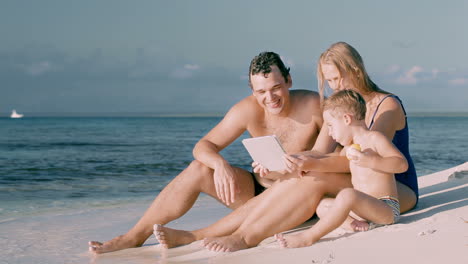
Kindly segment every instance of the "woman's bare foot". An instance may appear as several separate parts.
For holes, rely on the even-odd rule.
[[[96,241],[89,241],[88,243],[90,252],[97,254],[105,253],[119,250],[141,246],[141,244],[135,243],[133,239],[128,239],[125,235],[121,235],[121,236],[116,237],[104,243],[103,243]]]
[[[204,239],[203,242],[204,247],[212,251],[221,252],[232,252],[240,250],[249,248],[249,247],[245,241],[241,236],[234,235],[230,235],[230,236],[207,238]]]
[[[275,237],[281,247],[286,248],[295,248],[311,246],[312,244],[316,242],[316,241],[310,239],[305,232],[300,232],[302,233],[288,235],[278,234],[275,235]]]
[[[159,224],[155,224],[153,227],[154,232],[153,232],[160,244],[165,248],[171,248],[182,245],[188,244],[196,241],[196,237],[192,233],[188,231],[178,230],[165,227]]]
[[[369,229],[369,223],[367,221],[363,221],[355,220],[351,222],[350,225],[352,227],[353,231],[358,232],[368,231]]]

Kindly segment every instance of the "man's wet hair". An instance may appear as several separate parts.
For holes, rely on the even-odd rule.
[[[266,77],[271,71],[271,66],[276,65],[284,78],[286,83],[288,83],[288,77],[290,73],[290,68],[285,66],[279,55],[273,52],[262,52],[252,59],[249,70],[249,84],[251,87],[251,75],[255,75],[261,73]]]

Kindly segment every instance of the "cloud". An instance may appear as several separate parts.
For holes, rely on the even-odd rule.
[[[456,79],[452,79],[448,81],[448,83],[455,86],[459,86],[468,84],[468,78],[454,78]]]
[[[153,55],[143,50],[136,52],[134,57],[124,61],[97,51],[79,57],[53,50],[49,52],[34,53],[22,52],[0,52],[0,79],[2,83],[0,102],[0,112],[8,112],[15,108],[24,112],[159,112],[181,113],[198,112],[222,113],[242,98],[249,95],[251,91],[248,85],[245,64],[241,67],[226,67],[188,63],[186,58],[176,56],[167,58],[159,54]],[[423,102],[432,109],[466,109],[466,90],[464,85],[468,84],[468,77],[466,71],[441,69],[425,70],[422,65],[406,68],[393,64],[385,71],[378,73],[375,80],[384,89],[398,94],[407,100],[410,109],[417,109]],[[315,77],[308,68],[296,67],[293,73],[294,89],[306,89],[317,90]],[[440,105],[437,100],[441,88],[451,88],[446,100],[452,103]],[[398,77],[410,83],[415,83],[411,90],[406,88],[407,84],[394,85]]]
[[[416,45],[416,42],[414,41],[394,41],[393,43],[392,41],[392,46],[395,47],[403,49],[407,49],[412,48]]]
[[[248,96],[250,90],[246,81],[239,80],[239,76],[245,72],[245,68],[233,68],[187,63],[186,58],[175,57],[154,56],[140,48],[133,57],[123,60],[98,51],[77,57],[70,54],[53,51],[47,52],[0,52],[0,79],[2,83],[0,101],[0,113],[5,113],[14,108],[24,112],[56,112],[164,112],[177,113],[202,112],[219,113],[225,111],[243,97]]]
[[[391,65],[386,69],[384,73],[387,74],[394,74],[400,71],[401,67],[399,65],[395,64]]]
[[[185,64],[184,67],[184,69],[191,70],[199,70],[200,68],[200,66],[196,64]]]
[[[440,77],[440,73],[443,73],[439,69],[435,68],[431,70],[426,70],[422,67],[417,65],[412,67],[407,71],[403,71],[399,65],[391,65],[385,70],[383,74],[391,78],[394,78],[394,82],[401,85],[415,85],[422,82],[434,81]]]
[[[19,69],[20,68],[25,71],[28,75],[35,76],[43,75],[44,74],[52,70],[53,68],[52,63],[48,61],[42,61],[40,62],[34,63],[27,65],[19,65]]]
[[[177,68],[169,75],[172,77],[176,79],[187,79],[193,77],[195,71],[199,71],[201,68],[199,65],[195,64],[186,64],[182,67]]]
[[[438,75],[441,71],[437,69],[433,69],[432,72],[432,79],[434,79],[438,77]]]
[[[385,70],[380,75],[383,80],[389,82],[394,83],[405,86],[410,85],[414,86],[420,84],[428,85],[429,84],[436,84],[443,87],[443,86],[448,84],[454,86],[460,86],[468,84],[468,79],[465,74],[461,71],[454,69],[449,69],[441,70],[437,68],[433,68],[432,70],[426,70],[420,66],[412,66],[408,71],[403,71],[399,65],[391,65]]]
[[[396,81],[399,84],[408,84],[412,85],[417,84],[420,80],[419,78],[418,80],[417,74],[423,72],[423,68],[419,66],[413,66],[412,68],[401,75]]]

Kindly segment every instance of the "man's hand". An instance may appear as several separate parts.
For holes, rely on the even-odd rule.
[[[259,163],[254,161],[252,164],[253,170],[254,173],[258,173],[262,178],[267,176],[270,172],[269,170]]]
[[[240,192],[238,184],[236,181],[236,174],[234,169],[231,165],[225,162],[214,168],[214,182],[217,195],[220,200],[227,205],[229,205],[235,202],[236,194]]]

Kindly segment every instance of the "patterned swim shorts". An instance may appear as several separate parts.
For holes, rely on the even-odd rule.
[[[389,206],[390,206],[393,212],[394,218],[392,224],[396,223],[399,220],[400,216],[400,206],[399,201],[397,198],[390,196],[385,196],[378,198],[378,199],[384,202]]]

